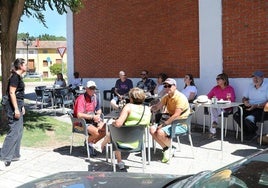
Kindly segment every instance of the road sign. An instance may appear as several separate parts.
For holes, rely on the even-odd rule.
[[[58,47],[57,50],[61,57],[62,59],[63,57],[63,56],[66,50],[66,47]]]

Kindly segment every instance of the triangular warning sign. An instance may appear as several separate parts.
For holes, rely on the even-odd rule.
[[[66,50],[66,47],[59,47],[57,48],[59,55],[60,53],[61,58],[63,58],[63,56]]]

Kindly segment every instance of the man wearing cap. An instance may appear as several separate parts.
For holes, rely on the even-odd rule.
[[[90,147],[90,151],[94,156],[93,144],[97,143],[98,141],[104,137],[106,133],[105,130],[105,125],[102,120],[101,117],[102,112],[99,100],[96,95],[95,92],[97,86],[96,85],[94,81],[88,81],[86,87],[86,93],[77,97],[74,108],[74,117],[80,118],[84,118],[88,124],[88,131],[89,135],[88,140]]]
[[[125,98],[126,95],[128,95],[128,92],[133,88],[133,84],[131,80],[127,78],[125,73],[124,71],[120,71],[119,74],[119,78],[116,82],[115,84],[114,91],[115,96],[114,97],[111,101],[111,105],[113,108],[114,109],[118,109],[118,101],[119,101]]]
[[[178,119],[187,118],[190,112],[190,110],[188,100],[186,96],[177,90],[176,83],[177,82],[173,79],[169,78],[163,82],[167,95],[164,96],[158,104],[152,106],[151,109],[154,113],[161,109],[165,108],[164,112],[169,114],[169,118],[161,122],[160,123],[157,127],[153,126],[150,127],[150,132],[152,136],[160,145],[163,149],[163,151],[162,149],[163,155],[162,162],[165,163],[169,161],[169,149],[171,141],[170,134],[171,130],[171,124],[174,120]],[[177,134],[181,133],[185,133],[187,131],[187,127],[186,126],[181,124],[180,126],[176,126],[176,130],[175,130]]]
[[[253,83],[249,85],[249,86],[245,92],[242,99],[243,105],[243,120],[244,118],[243,127],[244,135],[246,140],[250,140],[256,136],[256,132],[258,128],[256,124],[256,122],[260,121],[263,110],[265,104],[268,100],[268,85],[264,83],[264,76],[262,71],[256,70],[258,71],[253,72],[252,77]],[[236,122],[240,125],[240,116],[239,111],[234,114],[234,118]]]

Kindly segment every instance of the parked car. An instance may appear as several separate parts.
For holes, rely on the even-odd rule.
[[[123,187],[133,188],[140,187],[147,187],[186,188],[212,188],[217,187],[221,188],[230,187],[243,188],[252,187],[268,187],[268,149],[264,150],[231,164],[216,171],[204,171],[194,175],[178,176],[174,175],[162,174],[131,173],[117,172],[118,173],[108,172],[63,172],[32,181],[21,186],[19,188],[34,187],[105,187],[109,188],[114,187],[118,188]]]
[[[25,78],[42,78],[42,75],[36,72],[27,72],[24,77]]]

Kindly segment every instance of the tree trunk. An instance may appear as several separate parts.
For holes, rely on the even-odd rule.
[[[1,0],[0,4],[1,22],[1,33],[0,37],[1,43],[1,54],[2,76],[2,96],[6,94],[7,87],[8,81],[7,83],[8,78],[10,75],[10,71],[12,63],[15,59],[16,51],[17,35],[20,18],[21,18],[23,11],[25,0]],[[2,130],[7,125],[4,110],[1,111],[2,119],[1,117],[2,123],[1,121]]]

